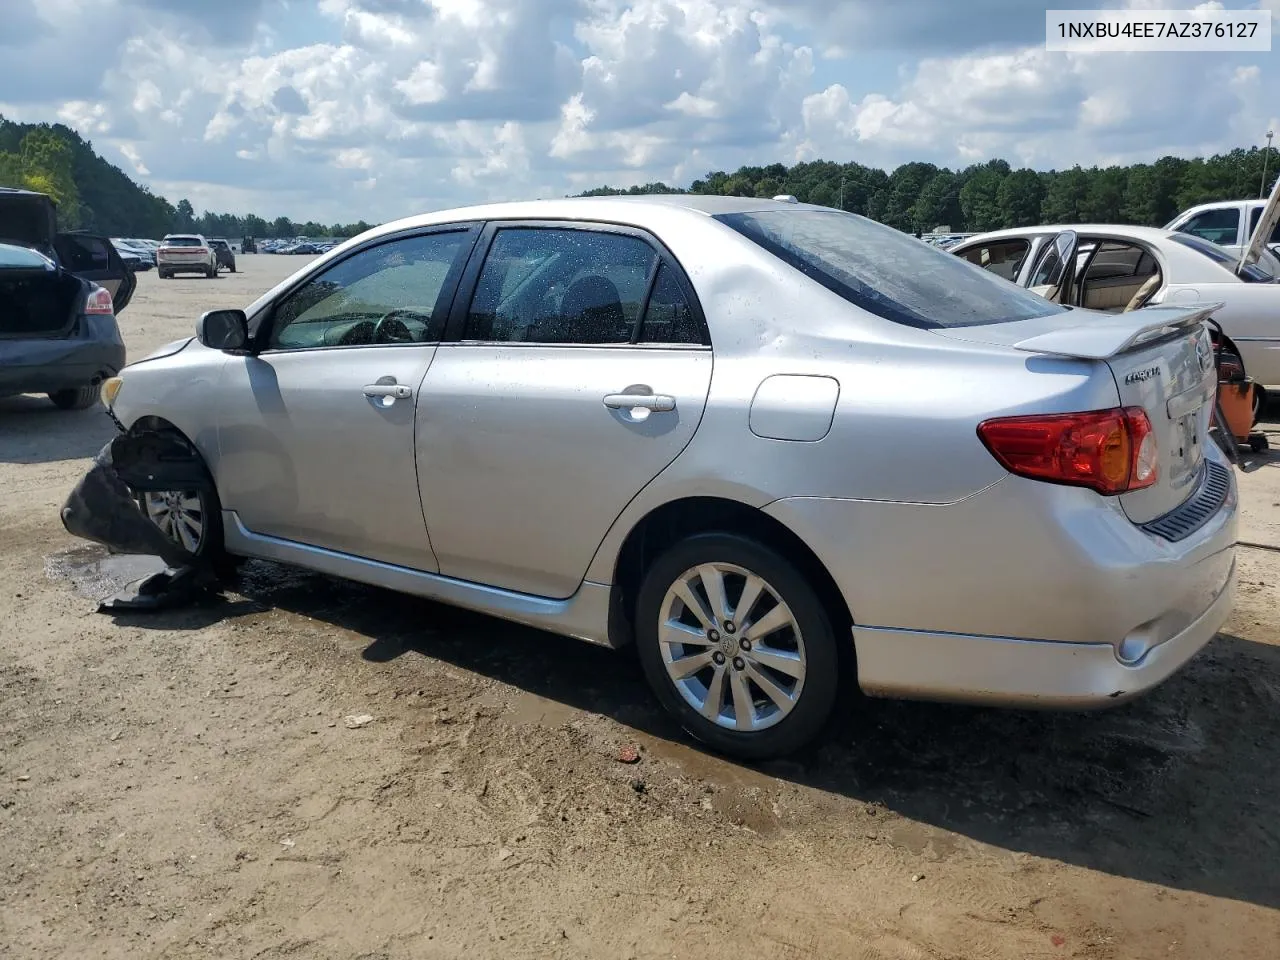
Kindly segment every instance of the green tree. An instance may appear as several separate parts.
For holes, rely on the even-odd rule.
[[[177,203],[175,210],[174,228],[176,232],[192,232],[195,228],[195,214],[193,206],[188,199],[184,198]]]
[[[1011,173],[1000,182],[996,196],[996,204],[1000,221],[1003,226],[1028,226],[1037,224],[1040,220],[1041,206],[1044,195],[1044,189],[1039,174],[1032,170],[1024,168]]]
[[[988,165],[966,170],[963,176],[964,181],[959,193],[959,199],[966,230],[980,232],[995,229],[1005,225],[1002,220],[999,199],[999,192],[1004,176],[999,169]]]
[[[1048,176],[1040,218],[1047,224],[1070,223],[1081,222],[1089,186],[1089,176],[1077,165],[1072,170],[1061,172],[1051,172]]]

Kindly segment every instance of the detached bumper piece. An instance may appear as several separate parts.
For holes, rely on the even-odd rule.
[[[157,556],[167,565],[165,570],[132,583],[100,604],[99,611],[159,610],[190,603],[217,587],[217,579],[206,563],[164,534],[141,510],[136,494],[149,490],[201,488],[209,481],[193,451],[178,439],[159,434],[117,437],[100,450],[87,474],[77,483],[60,511],[63,526],[75,536],[105,545],[113,553]]]

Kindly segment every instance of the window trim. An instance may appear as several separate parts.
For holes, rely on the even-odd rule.
[[[441,345],[539,349],[588,349],[705,350],[713,347],[704,311],[684,268],[663,242],[648,230],[634,225],[607,221],[545,218],[541,219],[496,219],[485,222],[473,247],[455,292],[446,325],[440,341]],[[470,306],[478,285],[479,277],[497,233],[505,229],[575,230],[635,237],[648,244],[654,251],[656,259],[647,284],[645,298],[633,329],[630,343],[599,344],[551,343],[513,341],[483,341],[462,339]],[[673,273],[698,325],[702,339],[701,344],[638,343],[660,263],[665,263]]]
[[[277,355],[306,352],[356,349],[423,346],[444,342],[444,329],[439,339],[413,343],[332,345],[308,347],[269,347],[271,333],[275,326],[279,306],[306,284],[355,256],[389,243],[446,233],[462,233],[464,239],[447,273],[434,309],[444,309],[447,326],[464,268],[468,263],[483,225],[478,221],[458,221],[450,223],[408,228],[374,237],[332,259],[318,258],[314,267],[276,295],[249,319],[249,344],[253,355]]]

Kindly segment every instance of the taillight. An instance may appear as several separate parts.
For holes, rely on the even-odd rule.
[[[91,315],[112,315],[114,311],[112,296],[106,289],[96,285],[89,294],[84,313]]]
[[[1138,406],[1115,409],[1064,414],[1022,416],[992,419],[979,424],[978,436],[1001,464],[1013,474],[1049,482],[1088,487],[1108,496],[1152,486],[1158,479],[1158,454],[1156,438],[1146,412]]]

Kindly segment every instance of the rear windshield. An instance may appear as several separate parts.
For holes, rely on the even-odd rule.
[[[53,270],[54,265],[50,260],[35,250],[19,246],[0,243],[0,268],[16,268]]]
[[[198,247],[203,245],[198,238],[190,237],[173,237],[164,239],[163,245],[171,247]]]
[[[1061,313],[1064,308],[905,233],[860,216],[837,211],[801,209],[719,215],[720,220],[798,270],[860,308],[894,322],[922,328],[955,327],[1016,321]]]
[[[1239,256],[1234,256],[1220,246],[1194,235],[1178,232],[1171,235],[1172,240],[1197,251],[1213,260],[1234,274],[1239,260]],[[1273,282],[1277,279],[1266,269],[1256,263],[1247,265],[1238,274],[1244,282],[1267,283]]]

